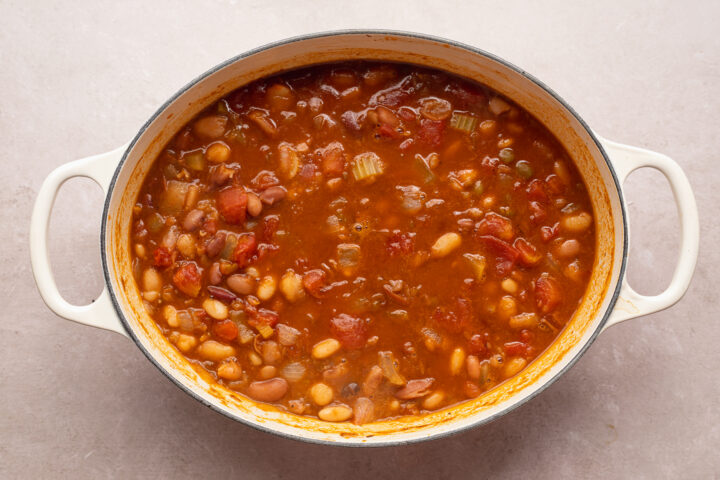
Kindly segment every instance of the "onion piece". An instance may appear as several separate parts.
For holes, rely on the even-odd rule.
[[[290,346],[295,345],[301,333],[301,332],[296,329],[291,327],[284,324],[279,324],[275,327],[277,328],[278,341],[281,345],[286,346]]]
[[[394,357],[392,352],[388,351],[381,351],[379,354],[379,365],[383,371],[384,375],[392,385],[403,386],[407,383],[405,379],[398,371],[397,366],[397,362]]]
[[[302,363],[298,362],[293,362],[287,364],[283,366],[280,373],[288,382],[296,382],[302,379],[306,372],[306,367]]]

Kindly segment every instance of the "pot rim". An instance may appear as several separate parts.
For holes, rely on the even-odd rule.
[[[321,445],[355,447],[381,447],[407,445],[443,438],[473,429],[490,422],[514,410],[537,396],[573,367],[599,335],[613,310],[619,296],[628,261],[628,234],[627,213],[621,186],[614,167],[601,143],[585,121],[567,102],[540,80],[512,63],[482,49],[460,42],[436,36],[408,31],[384,29],[340,29],[299,35],[268,43],[242,53],[220,63],[197,76],[182,87],[160,106],[141,127],[122,155],[110,182],[104,204],[101,228],[101,258],[104,278],[114,309],[128,335],[151,363],[185,393],[217,413],[260,431],[292,440]],[[493,414],[464,425],[449,430],[415,438],[367,442],[348,441],[344,438],[334,441],[310,438],[282,431],[236,416],[198,395],[168,372],[142,344],[124,315],[113,287],[108,262],[106,237],[111,199],[118,176],[135,144],[162,112],[184,93],[216,72],[240,60],[261,52],[292,43],[319,38],[345,35],[391,35],[442,43],[488,58],[521,75],[546,92],[575,118],[588,134],[601,154],[611,174],[619,199],[623,233],[622,255],[615,288],[601,319],[588,339],[560,370],[540,384],[536,390]]]

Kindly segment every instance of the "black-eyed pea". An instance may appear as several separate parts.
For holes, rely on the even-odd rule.
[[[276,279],[272,275],[268,275],[263,277],[258,284],[256,295],[262,301],[266,301],[270,299],[274,296],[277,286]]]
[[[289,302],[296,302],[305,296],[305,293],[302,282],[302,277],[298,274],[292,271],[287,271],[282,277],[280,281],[279,288],[281,292]]]
[[[482,372],[481,367],[481,363],[478,357],[474,355],[469,355],[466,360],[466,366],[468,377],[469,378],[476,381],[480,379]]]
[[[324,383],[316,383],[311,387],[309,391],[309,395],[313,402],[318,406],[323,407],[329,404],[333,401],[334,396],[333,391],[331,387]]]
[[[318,417],[322,420],[330,422],[342,422],[350,419],[353,414],[353,410],[349,407],[345,405],[338,404],[325,407],[318,412]]]
[[[186,353],[190,352],[197,344],[197,339],[193,336],[185,334],[179,334],[176,341],[176,345],[181,352]]]
[[[262,380],[269,379],[275,377],[277,373],[277,369],[275,366],[269,365],[265,365],[258,370],[258,378]]]
[[[243,372],[241,366],[237,362],[233,361],[226,361],[219,365],[217,369],[217,375],[221,378],[232,381],[239,380],[242,376]]]
[[[490,357],[490,366],[496,369],[502,367],[505,362],[504,356],[500,354],[496,354]]]
[[[313,358],[318,359],[324,359],[329,357],[333,355],[340,350],[341,345],[339,341],[333,338],[329,338],[319,342],[313,346],[312,350],[312,354]]]
[[[200,345],[197,349],[198,355],[203,359],[218,362],[224,360],[230,356],[234,356],[236,352],[234,347],[212,340],[207,340]]]
[[[460,235],[454,232],[450,232],[444,234],[437,239],[431,248],[431,257],[438,258],[445,257],[460,246],[462,242]]]
[[[155,268],[150,267],[143,272],[142,282],[143,290],[146,291],[151,291],[160,292],[162,285],[162,278],[159,272]]]
[[[452,352],[450,356],[450,373],[454,376],[459,375],[463,368],[465,362],[466,354],[463,348],[457,347]]]
[[[437,391],[432,393],[425,398],[422,403],[422,407],[426,410],[435,410],[441,407],[445,399],[445,394],[441,391]]]
[[[169,327],[176,328],[180,325],[179,324],[177,313],[177,309],[171,305],[165,305],[162,310],[163,316]]]
[[[522,370],[527,364],[526,358],[521,357],[512,357],[507,361],[503,370],[503,374],[505,378],[509,378],[513,376]]]
[[[563,217],[560,223],[562,229],[572,233],[580,233],[585,231],[593,224],[593,218],[588,212],[580,212],[567,215]]]
[[[205,311],[208,315],[214,319],[219,320],[223,320],[227,318],[229,313],[228,308],[225,304],[220,301],[216,299],[208,298],[203,301],[202,306]]]

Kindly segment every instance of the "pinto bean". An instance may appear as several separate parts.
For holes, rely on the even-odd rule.
[[[213,285],[219,284],[222,280],[222,273],[220,269],[220,265],[218,262],[214,262],[211,266],[208,274],[209,282]]]
[[[253,382],[248,386],[247,395],[255,400],[265,402],[274,402],[279,400],[288,392],[288,384],[286,380],[278,377],[266,380]]]
[[[242,274],[234,274],[227,278],[226,282],[229,288],[234,292],[239,295],[248,295],[254,292],[256,280],[248,275]]]
[[[285,188],[278,186],[272,186],[263,191],[260,195],[260,200],[264,203],[268,205],[272,205],[277,202],[285,198],[287,194],[287,192]]]
[[[218,232],[205,244],[205,251],[209,258],[213,258],[217,256],[221,251],[225,245],[226,235],[224,232]]]
[[[206,216],[205,212],[199,209],[194,209],[189,212],[186,216],[183,222],[183,229],[188,232],[192,232],[200,228]]]
[[[262,209],[262,202],[260,198],[255,193],[249,192],[248,195],[247,206],[247,210],[251,217],[257,217],[261,213]]]

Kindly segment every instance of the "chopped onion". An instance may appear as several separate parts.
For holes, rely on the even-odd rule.
[[[246,344],[252,341],[255,337],[255,333],[248,327],[241,323],[236,323],[238,330],[238,339],[241,344]]]
[[[290,346],[295,345],[301,333],[301,332],[296,329],[291,327],[284,324],[279,324],[275,327],[277,328],[278,340],[280,344],[286,346]]]
[[[159,205],[159,211],[164,215],[177,215],[182,212],[185,204],[185,199],[189,186],[187,182],[173,181],[167,181],[167,189],[163,195]]]
[[[481,255],[477,254],[465,253],[463,256],[468,262],[472,269],[475,275],[476,280],[480,281],[484,280],[486,265],[487,267],[487,262],[485,257]]]
[[[407,383],[406,381],[398,371],[397,364],[392,352],[388,351],[381,351],[379,354],[379,365],[383,371],[384,375],[392,385],[403,386]]]
[[[292,362],[294,363],[289,363],[282,367],[281,371],[281,375],[289,382],[296,382],[302,379],[306,372],[306,367],[302,364],[298,362]]]
[[[419,187],[412,185],[408,186],[398,186],[397,189],[401,191],[402,199],[401,207],[407,214],[413,215],[419,212],[423,206],[425,194]]]
[[[365,397],[359,397],[355,402],[353,409],[353,422],[358,425],[361,425],[369,422],[374,419],[374,403],[369,398]]]
[[[353,244],[340,244],[337,248],[338,267],[344,275],[349,276],[353,274],[359,263],[360,259],[360,246]]]

